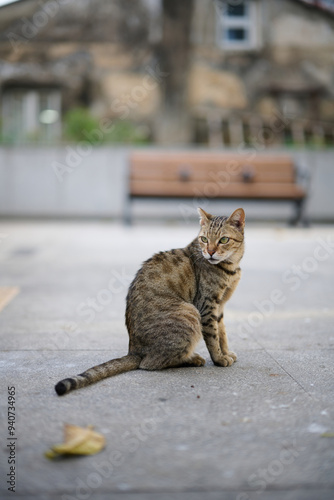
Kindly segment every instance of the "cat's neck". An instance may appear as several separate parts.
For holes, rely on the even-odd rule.
[[[234,272],[239,266],[241,258],[240,260],[239,258],[238,262],[232,262],[228,260],[224,261],[221,261],[217,266],[224,269],[228,271]]]

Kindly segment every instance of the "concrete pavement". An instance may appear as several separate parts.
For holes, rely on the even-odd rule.
[[[186,245],[198,233],[196,224],[124,227],[110,223],[2,222],[0,226],[0,287],[20,287],[20,292],[0,311],[1,431],[0,496],[4,499],[14,498],[7,482],[9,473],[8,387],[15,387],[15,493],[18,498],[34,499],[197,500],[328,500],[334,497],[334,438],[322,436],[334,432],[334,306],[334,228],[330,226],[296,229],[251,226],[247,228],[242,280],[236,293],[226,307],[226,322],[231,348],[238,353],[238,362],[230,368],[214,367],[203,342],[197,351],[207,359],[206,367],[174,369],[160,372],[133,371],[59,398],[53,390],[58,379],[76,374],[93,365],[126,354],[127,335],[124,323],[125,298],[128,285],[141,263],[154,252]],[[42,455],[53,444],[62,441],[62,429],[65,422],[83,426],[91,424],[106,436],[107,446],[99,455],[50,462]]]

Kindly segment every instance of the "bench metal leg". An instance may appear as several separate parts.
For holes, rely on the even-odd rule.
[[[295,217],[291,220],[290,225],[295,226],[300,225],[298,224],[305,226],[309,226],[309,222],[305,217],[304,213],[305,199],[295,200],[295,208],[296,212],[295,213]]]
[[[123,214],[123,224],[127,226],[133,225],[132,224],[132,219],[131,202],[131,198],[129,197],[126,202],[124,207]]]

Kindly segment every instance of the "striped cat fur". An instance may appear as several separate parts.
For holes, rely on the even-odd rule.
[[[62,380],[56,384],[55,389],[58,395],[63,395],[75,389],[82,388],[105,378],[136,369],[159,370],[171,367],[190,366],[204,366],[205,360],[195,352],[195,348],[200,339],[204,339],[214,365],[225,367],[232,365],[238,357],[229,349],[223,318],[224,304],[228,301],[236,288],[241,276],[240,262],[244,253],[244,234],[245,214],[242,208],[235,210],[230,217],[214,216],[199,208],[200,222],[200,233],[187,247],[158,253],[146,261],[138,272],[129,288],[126,305],[126,324],[129,336],[129,350],[126,356],[108,361],[92,368],[76,376]]]

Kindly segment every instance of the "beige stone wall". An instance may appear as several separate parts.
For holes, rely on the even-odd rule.
[[[137,120],[153,118],[158,109],[161,95],[158,83],[148,74],[137,74],[129,72],[111,72],[102,79],[101,88],[105,99],[108,104],[109,113],[118,118],[131,118]]]
[[[195,45],[207,47],[207,46],[211,46],[211,47],[216,45],[216,31],[217,13],[215,7],[214,1],[208,0],[195,0],[194,5],[194,13],[192,25],[191,38],[193,44]]]
[[[320,119],[334,120],[334,91],[333,87],[334,69],[334,17],[305,7],[297,2],[288,0],[256,0],[260,44],[256,51],[227,51],[217,44],[216,35],[218,14],[213,0],[196,0],[191,36],[193,50],[188,79],[187,106],[193,116],[205,107],[209,110],[216,109],[222,113],[234,110],[252,112],[265,116],[280,108],[278,104],[265,86],[267,76],[277,71],[288,82],[291,69],[300,68],[300,75],[307,75],[325,89],[319,103]],[[113,23],[122,22],[116,17],[124,14],[112,0],[100,2],[100,21],[105,7],[104,25],[107,38],[102,40],[93,37],[99,24],[94,22],[91,37],[80,39],[80,33],[72,39],[59,41],[59,28],[56,24],[56,18],[50,18],[50,22],[38,36],[45,37],[39,41],[33,39],[13,51],[7,39],[0,39],[0,59],[13,65],[13,75],[22,75],[22,82],[26,76],[21,68],[27,63],[32,64],[29,77],[33,81],[35,67],[37,83],[52,82],[62,86],[66,108],[70,105],[77,105],[77,98],[87,80],[91,86],[92,110],[97,115],[121,116],[135,120],[153,121],[159,113],[163,82],[153,79],[148,70],[155,49],[147,38],[143,46],[120,43],[112,34]],[[37,0],[18,2],[17,8],[1,10],[0,28],[15,20],[15,15],[28,17],[40,6]],[[87,54],[87,60],[72,66],[66,60],[76,61],[76,54]],[[58,23],[61,28],[69,10],[61,9]],[[72,22],[82,29],[82,19],[72,13]],[[62,73],[57,70],[57,65],[65,67]],[[110,17],[110,26],[107,31],[108,19],[107,13]],[[87,11],[82,18],[88,21]],[[74,7],[80,5],[72,1]],[[52,39],[56,32],[58,38]],[[67,25],[67,34],[71,28]],[[113,3],[115,11],[110,8]]]
[[[282,14],[273,20],[271,28],[271,44],[279,48],[281,47],[298,48],[305,50],[311,49],[311,51],[328,49],[333,50],[334,42],[334,32],[332,24],[329,20],[324,17],[320,19],[308,12],[304,15],[299,15],[293,12],[287,12]]]
[[[247,105],[247,99],[243,83],[238,76],[231,72],[215,70],[203,64],[194,64],[190,70],[189,79],[189,85],[188,96],[190,107],[196,107],[205,106],[231,109],[244,109]]]
[[[7,42],[0,42],[0,58],[8,63],[8,67],[23,85],[35,80],[36,85],[50,85],[63,86],[63,102],[66,110],[69,105],[78,105],[75,95],[80,94],[84,78],[89,78],[91,87],[90,91],[92,99],[91,109],[96,116],[110,115],[115,116],[120,114],[134,120],[145,120],[154,116],[158,109],[161,98],[160,84],[145,68],[149,69],[149,58],[147,53],[134,52],[126,49],[122,45],[113,43],[89,43],[81,44],[77,42],[52,43],[48,42],[40,43],[32,41],[28,44],[23,44],[12,51]],[[87,64],[83,66],[78,55],[85,52]],[[136,70],[136,64],[139,58],[144,66],[141,71]],[[27,62],[31,65],[27,72],[20,70]],[[57,70],[59,65],[64,67],[61,71]]]
[[[303,107],[299,118],[311,118],[317,115],[319,120],[333,120],[334,96],[333,78],[334,72],[334,16],[312,9],[290,0],[253,0],[257,5],[258,39],[262,41],[255,50],[236,51],[226,50],[218,45],[216,38],[217,22],[217,13],[213,7],[214,3],[208,0],[196,0],[196,6],[192,33],[194,52],[192,69],[189,75],[189,102],[196,115],[196,107],[215,107],[223,114],[233,110],[243,110],[257,113],[264,117],[280,110],[282,104],[279,98],[270,93],[272,89],[296,93],[289,96],[291,103],[295,99],[295,109]],[[305,92],[311,96],[314,89],[319,92],[318,103],[318,112],[314,114],[314,102],[305,105]]]

